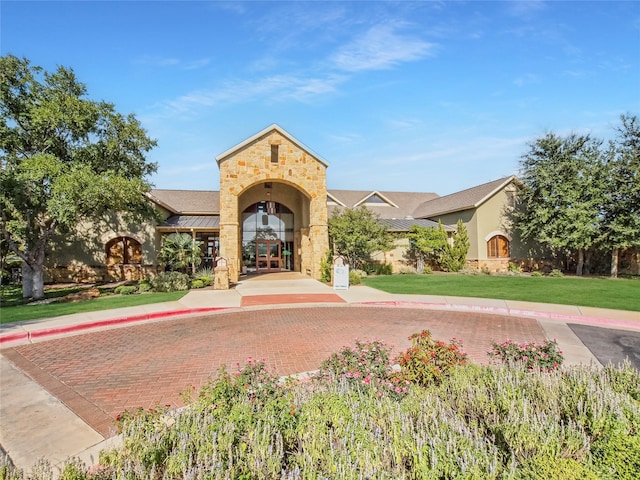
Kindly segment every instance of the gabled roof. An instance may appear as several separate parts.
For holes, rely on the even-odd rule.
[[[413,213],[414,218],[431,218],[445,214],[477,208],[516,178],[515,176],[509,176],[448,195],[424,202],[417,207]]]
[[[208,215],[215,215],[219,214],[219,191],[178,190],[153,189],[149,192],[148,196],[153,202],[175,214]]]
[[[394,202],[390,200],[383,194],[377,191],[373,191],[364,198],[355,204],[354,206],[357,207],[361,205],[368,205],[382,206],[386,205],[398,208],[398,206]]]
[[[328,162],[323,159],[281,127],[274,123],[238,144],[216,156],[216,160],[218,164],[226,158],[249,145],[255,141],[274,131],[278,132],[282,136],[286,138],[291,142],[297,145],[297,146],[311,155],[326,167],[329,166]]]
[[[367,204],[367,208],[380,215],[380,218],[390,218],[402,219],[408,217],[412,217],[413,213],[417,206],[427,201],[438,197],[437,194],[430,192],[400,192],[378,191],[346,190],[332,190],[328,190],[328,197],[334,200],[339,206],[329,205],[330,212],[334,209],[342,207],[351,208],[355,208],[364,203],[373,195],[377,195],[388,203],[379,205],[373,204]]]

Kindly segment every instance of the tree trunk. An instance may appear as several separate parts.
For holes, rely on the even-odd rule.
[[[23,298],[29,298],[33,297],[33,270],[30,265],[23,261],[22,264],[22,290]]]
[[[582,276],[583,274],[584,258],[584,251],[582,248],[578,248],[578,260],[576,268],[576,275],[578,276]]]
[[[612,250],[611,265],[611,269],[610,274],[611,278],[617,278],[618,276],[619,253],[619,248],[613,248]]]
[[[44,298],[44,251],[40,251],[35,254],[30,263],[23,261],[22,268],[22,276],[23,298],[32,298],[37,300]]]

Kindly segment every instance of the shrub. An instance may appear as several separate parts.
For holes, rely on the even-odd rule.
[[[522,271],[521,267],[513,262],[509,262],[508,265],[508,271],[510,272],[517,273],[521,273]]]
[[[562,271],[558,269],[553,269],[549,274],[550,277],[563,277],[564,275]]]
[[[622,433],[616,433],[611,437],[603,441],[597,442],[594,446],[594,462],[601,472],[604,478],[613,478],[623,480],[632,480],[637,479],[640,471],[640,434],[629,436]]]
[[[151,280],[147,279],[142,279],[144,280],[140,280],[138,284],[138,288],[139,292],[143,293],[152,290]]]
[[[424,330],[419,333],[414,334],[409,337],[413,346],[396,358],[401,368],[401,378],[421,386],[426,386],[432,383],[441,381],[454,366],[466,364],[467,356],[461,349],[462,345],[460,341],[453,339],[447,344],[442,341],[433,339],[429,330]]]
[[[366,275],[365,276],[376,274],[379,264],[378,264],[374,262],[367,262],[362,265],[362,269]]]
[[[361,282],[361,275],[355,270],[350,270],[349,273],[349,281],[350,285],[359,285]]]
[[[398,274],[403,275],[412,274],[416,274],[417,272],[416,268],[412,266],[403,266],[398,270]]]
[[[119,285],[121,286],[116,287],[114,291],[115,294],[124,295],[129,295],[137,293],[138,289],[138,287],[134,285],[129,286],[123,285]]]
[[[538,455],[524,462],[517,477],[518,479],[527,480],[599,480],[598,476],[588,468],[572,458],[555,458],[544,455]]]
[[[327,251],[324,257],[321,261],[320,267],[321,277],[321,281],[325,283],[331,282],[332,275],[333,259],[333,255],[331,250],[327,250]]]
[[[375,274],[378,275],[392,275],[393,271],[393,266],[390,264],[385,264],[378,264],[376,265]]]
[[[206,267],[201,269],[196,272],[193,278],[191,286],[193,288],[202,288],[213,284],[215,277],[214,269]]]
[[[433,272],[433,270],[431,266],[429,265],[424,265],[422,274],[432,274]]]
[[[540,271],[535,270],[537,271],[532,271],[530,274],[531,277],[542,277],[543,275],[544,274]]]
[[[340,352],[335,353],[321,364],[320,371],[321,376],[331,375],[340,378],[344,378],[357,384],[361,383],[365,379],[386,379],[392,371],[389,360],[390,347],[380,340],[362,341],[356,340],[355,346],[344,346]]]
[[[168,292],[186,290],[189,288],[189,279],[188,275],[174,271],[169,272],[162,272],[154,277],[151,284],[156,292]]]
[[[488,352],[489,356],[501,362],[509,365],[516,364],[521,364],[528,370],[535,370],[550,371],[559,369],[563,362],[562,351],[558,349],[558,345],[554,338],[553,342],[548,340],[541,344],[535,342],[523,343],[515,343],[511,339],[499,344],[495,342],[492,343],[492,350]]]

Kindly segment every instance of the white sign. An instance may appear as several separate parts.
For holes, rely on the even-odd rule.
[[[348,290],[349,286],[349,266],[347,265],[342,266],[336,265],[334,267],[334,271],[333,286],[334,290]]]

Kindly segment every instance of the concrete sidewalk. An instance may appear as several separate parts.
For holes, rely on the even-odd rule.
[[[404,308],[470,312],[529,318],[540,325],[548,339],[556,339],[564,353],[566,365],[599,365],[596,359],[566,324],[578,323],[610,328],[640,331],[640,313],[557,305],[457,297],[401,295],[393,295],[364,286],[353,287],[348,290],[335,290],[317,281],[302,277],[275,280],[266,276],[241,281],[234,289],[225,291],[207,290],[192,290],[179,301],[60,317],[0,326],[0,344],[2,348],[130,325],[162,321],[188,316],[260,309],[286,308],[292,304],[276,306],[272,302],[264,305],[243,306],[243,300],[261,297],[278,300],[283,295],[302,301],[308,306],[314,306],[314,299],[326,299],[330,296],[342,301],[341,305]],[[29,468],[39,457],[46,457],[59,467],[66,457],[77,456],[88,464],[96,464],[98,452],[107,445],[118,441],[117,436],[107,439],[86,424],[54,396],[42,388],[4,356],[0,354],[0,443],[18,467]]]

